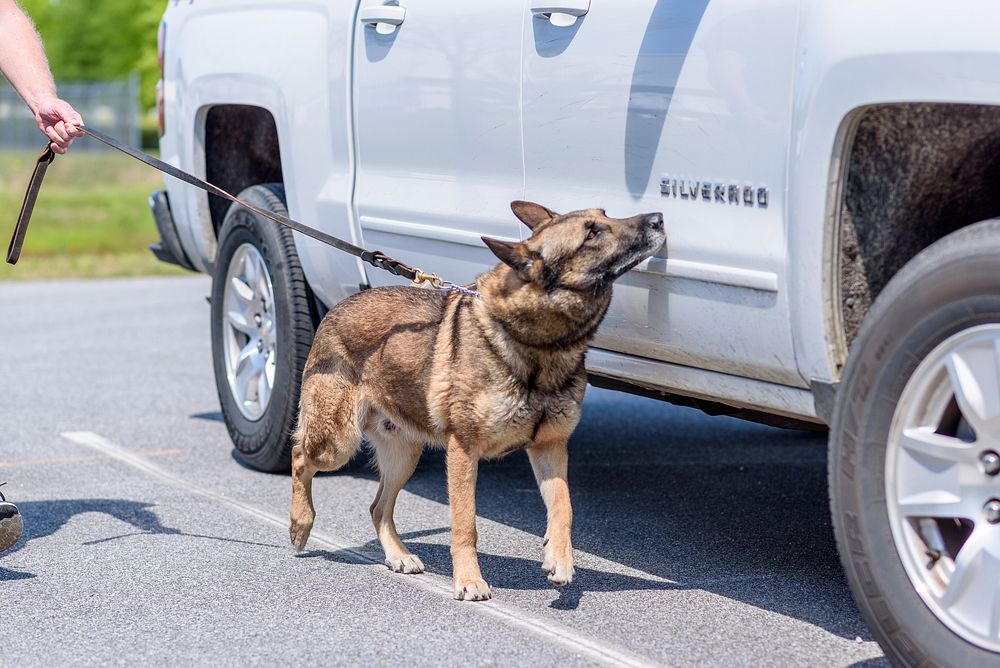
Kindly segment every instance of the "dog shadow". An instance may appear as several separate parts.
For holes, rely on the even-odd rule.
[[[574,510],[573,547],[652,576],[650,580],[580,569],[574,582],[553,606],[573,609],[584,592],[642,589],[700,589],[810,623],[842,637],[871,639],[851,598],[835,546],[829,512],[825,434],[777,429],[600,389],[588,388],[582,419],[570,443],[570,487]],[[539,536],[538,561],[480,555],[491,585],[514,588],[549,586],[538,573],[546,514],[525,453],[516,453],[498,461],[482,462],[477,485],[477,515]],[[447,504],[444,453],[428,449],[405,491],[439,503]],[[451,572],[447,547],[416,543],[412,548],[435,572]],[[373,479],[365,457],[359,457],[338,474]]]
[[[583,595],[588,592],[608,592],[685,589],[690,588],[683,585],[576,566],[574,583],[557,589],[547,582],[546,576],[540,567],[541,549],[538,560],[479,552],[479,561],[489,583],[493,588],[516,590],[557,590],[560,596],[549,604],[551,608],[570,610],[577,608]],[[419,542],[415,539],[424,536],[449,532],[447,526],[438,529],[412,532],[400,535],[407,545],[423,562],[427,572],[450,577],[451,571],[450,546],[437,543]],[[318,558],[337,563],[355,565],[360,563],[381,562],[383,552],[377,540],[373,540],[360,547],[343,550],[308,550],[298,554],[296,558]]]

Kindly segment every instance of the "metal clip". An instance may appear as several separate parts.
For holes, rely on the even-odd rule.
[[[414,285],[418,286],[424,283],[429,283],[430,286],[436,289],[443,289],[445,286],[445,281],[437,275],[432,273],[430,274],[424,272],[418,268],[414,268],[416,276],[413,280]]]

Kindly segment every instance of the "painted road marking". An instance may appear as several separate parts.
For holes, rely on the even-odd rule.
[[[47,459],[24,460],[5,462],[0,462],[0,468],[6,468],[18,466],[35,465],[51,465],[67,463],[86,462],[104,460],[111,458],[109,455],[79,455],[75,456],[69,456]],[[136,456],[141,457],[157,457],[174,455],[182,452],[178,449],[167,449],[132,453]]]
[[[556,643],[579,655],[584,655],[605,665],[645,667],[659,664],[617,645],[593,639],[557,622],[533,615],[525,610],[492,600],[488,602],[456,604],[480,614],[495,618],[508,625]],[[129,451],[95,433],[94,432],[62,432],[61,436],[72,442],[89,447],[108,457],[115,459],[164,482],[286,530],[288,523],[287,517],[277,515],[190,482],[161,468],[137,453]],[[381,559],[342,542],[330,534],[313,529],[309,541],[354,556],[359,564],[377,565],[379,573],[438,596],[453,600],[451,579],[443,575],[426,572],[420,575],[399,574],[386,569]]]

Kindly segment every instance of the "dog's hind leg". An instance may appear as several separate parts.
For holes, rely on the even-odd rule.
[[[360,447],[361,433],[358,426],[357,397],[353,392],[332,381],[330,377],[317,375],[306,379],[303,384],[301,406],[297,427],[293,437],[292,460],[292,493],[289,532],[291,541],[296,550],[303,550],[314,523],[315,513],[312,498],[312,480],[317,471],[334,471],[347,464]]]
[[[317,469],[308,459],[301,444],[295,444],[292,449],[292,497],[290,511],[289,533],[292,544],[297,551],[301,551],[304,547],[311,531],[315,516],[315,512],[312,500],[312,481]]]
[[[423,448],[422,443],[392,438],[382,434],[369,433],[369,437],[375,448],[376,458],[380,475],[380,482],[378,492],[370,508],[371,517],[385,554],[385,563],[392,571],[406,573],[423,573],[424,566],[420,559],[409,551],[400,539],[395,526],[393,514],[396,500],[399,492],[411,476],[415,469]]]
[[[559,437],[552,440],[538,440],[526,450],[547,510],[547,529],[545,535],[543,569],[548,575],[548,579],[553,585],[562,586],[569,584],[574,576],[573,558],[571,539],[572,511],[567,480],[568,456],[567,439]]]

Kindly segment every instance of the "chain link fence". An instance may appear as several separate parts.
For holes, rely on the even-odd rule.
[[[139,78],[136,73],[125,80],[102,82],[58,82],[59,96],[70,103],[81,115],[85,122],[133,146],[140,146],[140,111]],[[44,138],[39,131],[33,116],[13,88],[0,78],[0,150],[25,149],[40,149],[44,144]],[[88,138],[82,138],[73,143],[73,151],[104,151],[111,150],[99,142]]]

